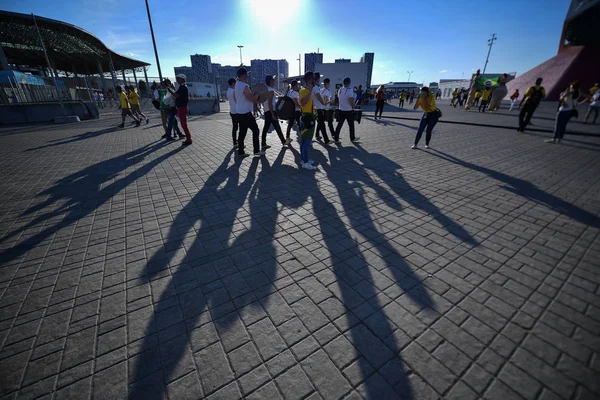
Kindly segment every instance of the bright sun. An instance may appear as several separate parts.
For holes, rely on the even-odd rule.
[[[263,28],[267,29],[271,31],[280,29],[297,17],[297,13],[302,3],[306,2],[302,0],[245,0],[246,9],[252,14],[252,19],[255,21],[260,20],[264,21]]]

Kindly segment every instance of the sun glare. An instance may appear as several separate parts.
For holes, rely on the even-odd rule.
[[[246,8],[252,15],[254,21],[260,20],[264,21],[263,28],[270,30],[277,30],[282,28],[292,21],[297,18],[297,14],[302,4],[306,2],[306,0],[245,0]]]

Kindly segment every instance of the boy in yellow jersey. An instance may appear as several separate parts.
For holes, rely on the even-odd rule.
[[[458,93],[458,89],[456,87],[452,92],[451,96],[452,96],[450,105],[451,104],[453,107],[455,104],[455,102],[457,98]]]
[[[140,126],[141,123],[139,119],[134,116],[131,110],[127,95],[125,94],[120,86],[116,86],[117,95],[119,96],[120,106],[122,113],[122,123],[117,127],[124,128],[125,119],[127,115],[131,116],[136,122],[136,126]]]
[[[482,93],[481,102],[478,109],[479,112],[482,112],[482,107],[484,112],[489,102],[489,100],[491,96],[492,91],[490,87],[486,87]]]
[[[441,113],[436,106],[434,95],[429,93],[429,87],[423,87],[413,108],[416,110],[420,107],[424,112],[423,116],[422,116],[412,149],[417,149],[423,132],[426,130],[426,144],[425,148],[428,149],[432,134],[432,130],[437,123]]]
[[[128,98],[131,106],[131,110],[134,115],[139,119],[141,120],[143,117],[146,121],[146,124],[150,123],[149,122],[149,118],[144,115],[141,111],[139,103],[139,96],[135,90],[134,86],[129,86]]]
[[[314,73],[309,71],[305,73],[304,78],[307,87],[302,88],[299,93],[299,100],[301,116],[300,122],[300,133],[299,137],[300,145],[300,151],[302,167],[309,170],[314,170],[313,163],[309,156],[312,140],[314,135],[315,121],[313,98],[312,94],[313,90],[315,77]]]
[[[402,90],[400,94],[399,107],[402,108],[403,108],[406,94],[404,90]]]
[[[474,96],[474,99],[473,106],[478,106],[481,96],[482,95],[480,90],[477,90]]]

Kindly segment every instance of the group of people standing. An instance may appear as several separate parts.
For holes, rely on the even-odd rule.
[[[253,93],[248,84],[248,71],[242,67],[237,70],[237,79],[230,78],[227,93],[232,123],[232,136],[233,148],[237,149],[239,158],[250,156],[245,151],[244,141],[248,131],[252,131],[253,153],[254,157],[262,157],[270,146],[267,143],[267,134],[272,127],[276,131],[281,145],[290,146],[292,142],[291,133],[293,126],[297,125],[297,139],[300,145],[301,167],[310,170],[314,169],[313,162],[310,158],[310,151],[315,131],[318,140],[324,139],[324,145],[340,144],[340,134],[344,121],[348,123],[351,141],[356,143],[359,139],[355,135],[353,109],[356,101],[350,78],[344,78],[342,87],[337,92],[339,111],[338,124],[334,131],[332,122],[326,118],[325,110],[332,101],[329,79],[324,79],[322,88],[320,88],[320,73],[306,72],[304,76],[304,87],[300,88],[300,82],[292,81],[286,95],[293,100],[295,111],[293,118],[287,121],[288,125],[285,137],[282,131],[276,109],[277,99],[275,89],[275,78],[269,74],[264,78],[268,89],[267,99],[263,101],[265,123],[261,135],[255,117],[255,113],[261,103],[260,97]],[[327,135],[326,122],[333,140]]]

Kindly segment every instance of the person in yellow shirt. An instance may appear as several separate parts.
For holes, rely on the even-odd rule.
[[[458,88],[455,88],[452,92],[451,97],[452,95],[451,101],[451,105],[454,106],[454,104],[457,98],[458,94]]]
[[[591,88],[590,88],[589,92],[590,96],[593,96],[597,90],[598,91],[600,88],[600,87],[599,83],[595,83],[593,87]]]
[[[150,119],[144,115],[141,111],[139,103],[139,96],[135,90],[134,86],[130,86],[128,89],[128,98],[131,106],[131,110],[134,115],[139,119],[142,120],[143,117],[146,121],[146,124],[148,124]]]
[[[140,126],[141,122],[139,119],[134,116],[131,110],[129,101],[127,95],[125,94],[120,86],[117,86],[116,89],[118,96],[119,94],[120,107],[122,111],[122,123],[117,127],[124,128],[125,119],[128,115],[132,117],[136,123],[136,126]]]
[[[527,89],[519,106],[521,109],[519,116],[519,126],[517,130],[519,132],[524,132],[525,129],[530,122],[533,115],[537,107],[543,98],[547,97],[546,96],[545,88],[541,85],[544,79],[540,78],[536,79],[535,85]]]
[[[482,107],[484,112],[489,102],[490,96],[491,98],[492,91],[490,87],[486,87],[483,92],[481,96],[481,103],[478,108],[478,112],[482,112]]]
[[[310,159],[310,152],[312,141],[314,135],[315,121],[315,117],[313,99],[312,95],[314,86],[315,76],[313,72],[307,71],[304,76],[306,87],[302,88],[299,93],[299,100],[301,116],[300,121],[300,132],[299,136],[300,148],[300,152],[302,167],[309,170],[314,170],[313,162]]]
[[[403,108],[405,99],[406,92],[405,94],[404,88],[400,93],[399,98],[399,107],[402,108]]]
[[[474,96],[473,106],[476,107],[478,106],[481,96],[482,95],[480,90],[477,90]]]
[[[432,130],[437,123],[441,113],[436,106],[435,100],[435,96],[429,92],[429,87],[423,87],[413,108],[416,110],[420,107],[424,112],[420,122],[412,149],[417,149],[419,141],[420,141],[423,131],[426,131],[426,143],[425,148],[428,149],[432,134]]]

